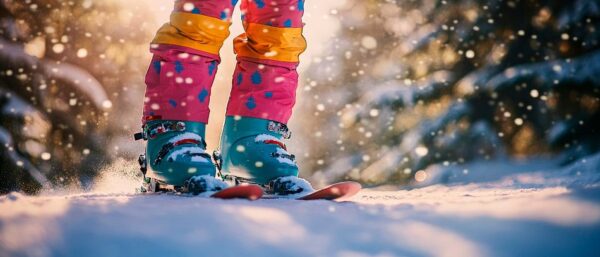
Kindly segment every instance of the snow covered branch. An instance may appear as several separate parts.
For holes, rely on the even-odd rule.
[[[91,99],[96,108],[100,110],[112,107],[112,104],[107,95],[105,90],[99,81],[86,71],[76,66],[67,63],[44,60],[42,63],[46,73],[50,75],[51,77],[65,82],[66,84],[75,89],[81,94]]]
[[[38,170],[29,160],[21,155],[15,151],[15,147],[14,142],[9,132],[0,126],[0,144],[5,150],[0,151],[0,159],[4,159],[9,160],[2,164],[8,166],[3,168],[9,169],[7,167],[17,168],[19,167],[29,173],[34,180],[38,183],[44,188],[49,188],[51,184],[43,173]]]
[[[507,69],[502,73],[491,78],[489,82],[485,84],[485,89],[492,91],[502,91],[517,84],[525,82],[533,82],[533,85],[540,90],[547,91],[565,86],[582,85],[593,87],[600,87],[600,77],[598,77],[600,70],[600,51],[596,51],[579,58],[556,61],[520,65]]]

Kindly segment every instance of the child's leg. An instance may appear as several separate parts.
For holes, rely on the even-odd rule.
[[[242,8],[245,33],[235,38],[234,45],[238,63],[234,74],[232,89],[227,109],[227,115],[221,142],[223,165],[223,174],[234,177],[239,180],[249,180],[257,184],[269,185],[273,193],[285,194],[296,193],[303,190],[298,185],[308,183],[291,183],[297,181],[298,169],[294,155],[289,153],[282,140],[290,137],[286,124],[290,118],[295,101],[298,76],[296,69],[299,56],[307,46],[302,34],[303,0],[242,0]]]
[[[161,27],[152,43],[151,51],[154,55],[146,77],[147,88],[145,97],[143,122],[154,119],[169,120],[180,120],[207,123],[209,114],[209,101],[211,89],[219,61],[219,51],[229,34],[230,19],[236,0],[178,0],[175,4],[175,8],[170,18],[170,22]]]
[[[229,34],[230,18],[234,3],[230,0],[178,0],[175,4],[175,10],[171,15],[170,22],[161,27],[153,41],[151,50],[154,55],[146,77],[147,90],[144,104],[143,133],[137,136],[148,140],[145,155],[141,156],[142,171],[146,170],[146,186],[152,191],[152,179],[171,185],[186,187],[190,190],[198,191],[211,190],[205,185],[218,185],[218,183],[203,183],[197,176],[202,176],[204,180],[213,179],[216,171],[210,155],[206,153],[205,130],[209,115],[209,101],[211,89],[219,61],[219,50]]]
[[[227,116],[253,117],[287,123],[292,113],[292,109],[295,103],[295,93],[298,82],[298,74],[296,70],[299,61],[298,57],[306,49],[306,42],[302,35],[303,0],[242,0],[241,6],[245,32],[234,40],[234,46],[238,61],[233,80],[233,85],[227,111]]]

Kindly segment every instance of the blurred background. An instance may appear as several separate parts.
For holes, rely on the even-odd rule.
[[[551,158],[565,165],[600,151],[600,51],[600,3],[595,0],[552,1],[534,0],[481,0],[477,1],[413,0],[331,0],[325,1],[307,0],[304,21],[309,48],[302,57],[297,107],[290,125],[294,133],[289,147],[298,157],[301,175],[317,185],[350,179],[368,186],[414,184],[425,180],[432,171],[456,167],[473,162]],[[133,141],[132,134],[140,129],[141,109],[145,87],[143,80],[150,58],[149,43],[158,27],[167,20],[173,0],[143,0],[129,1],[107,0],[0,0],[0,193],[18,190],[30,193],[56,188],[89,189],[106,168],[136,177],[136,158],[143,150],[142,143]],[[235,62],[230,39],[221,51],[222,59],[213,92],[208,140],[210,150],[217,144]],[[242,33],[239,18],[235,18],[232,35]]]

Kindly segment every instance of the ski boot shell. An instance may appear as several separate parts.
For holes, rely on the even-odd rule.
[[[145,154],[141,155],[139,160],[145,180],[154,179],[158,181],[162,184],[166,184],[174,186],[183,186],[190,181],[191,177],[208,175],[214,177],[216,173],[216,169],[211,159],[210,155],[206,153],[206,143],[204,139],[205,131],[205,124],[197,122],[161,120],[153,120],[146,123],[143,128],[143,132],[139,133],[135,135],[136,140],[142,139],[147,140],[147,144]]]
[[[233,179],[237,182],[248,182],[263,185],[267,185],[272,181],[281,177],[294,176],[298,176],[298,167],[295,160],[295,156],[287,152],[285,144],[281,140],[290,138],[290,133],[285,124],[263,119],[235,116],[227,116],[225,122],[221,140],[221,156],[215,155],[222,177],[227,180]]]

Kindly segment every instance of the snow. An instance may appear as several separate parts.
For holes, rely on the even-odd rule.
[[[303,189],[299,193],[282,196],[278,195],[273,197],[278,198],[286,198],[293,199],[302,197],[307,195],[315,191],[309,182],[305,179],[293,176],[289,176],[280,178],[281,183],[282,182],[291,182],[293,186],[290,189],[290,191],[295,191],[299,189]]]
[[[203,141],[202,137],[200,135],[190,132],[185,132],[183,133],[182,133],[169,139],[168,143],[175,143],[182,140],[190,139],[195,140],[201,142]]]
[[[252,202],[243,200],[222,200],[199,197],[183,197],[169,194],[141,195],[130,192],[136,185],[114,184],[111,192],[101,180],[104,189],[81,193],[56,192],[38,196],[26,196],[16,192],[0,197],[0,256],[289,256],[594,256],[600,249],[600,153],[565,167],[558,167],[556,161],[541,158],[530,161],[500,160],[474,163],[460,167],[427,169],[428,179],[422,183],[400,188],[393,187],[365,189],[349,202],[303,201],[284,199],[264,199]],[[112,173],[109,179],[114,180],[118,173]]]
[[[169,160],[176,160],[181,156],[186,155],[197,154],[201,154],[205,153],[205,150],[200,147],[194,146],[196,147],[183,147],[179,149],[174,151],[168,155],[166,159]],[[209,162],[211,161],[201,156],[193,156],[189,159],[193,162]]]
[[[271,140],[279,142],[281,141],[277,138],[273,136],[266,134],[260,134],[255,137],[255,142],[263,142],[269,140]]]
[[[220,189],[217,188],[219,188],[223,189],[228,187],[227,183],[221,180],[216,178],[215,176],[207,175],[202,175],[200,176],[195,176],[191,178],[194,181],[203,181],[205,182],[207,191],[203,193],[199,194],[202,196],[209,196],[213,194]]]
[[[170,159],[175,160],[179,157],[185,154],[201,154],[206,152],[202,147],[196,146],[192,147],[184,147],[175,151],[169,154],[166,159],[168,160]],[[185,132],[180,134],[169,139],[168,143],[175,143],[179,141],[187,139],[191,139],[196,140],[202,142],[202,137],[194,133],[189,132]],[[192,162],[210,162],[205,157],[199,156],[192,156],[191,159]]]
[[[208,163],[209,162],[206,158],[199,156],[191,156],[193,157],[189,160],[192,162],[204,162]]]

